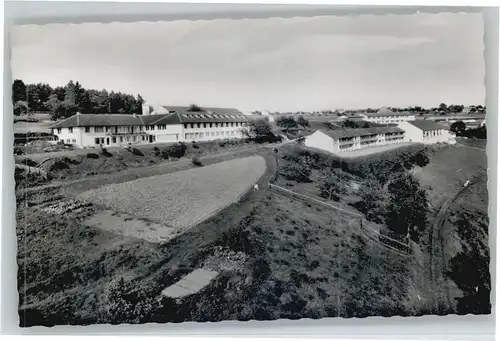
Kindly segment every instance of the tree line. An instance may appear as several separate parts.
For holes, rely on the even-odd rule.
[[[103,114],[109,113],[138,114],[142,114],[142,104],[145,102],[139,94],[136,96],[126,93],[103,90],[89,89],[84,88],[78,81],[75,82],[71,80],[63,87],[62,86],[52,87],[48,84],[42,83],[26,84],[21,80],[17,79],[13,81],[12,90],[12,101],[14,108],[14,115],[30,114],[34,112],[50,112],[51,119],[55,120],[69,117],[78,112],[84,113]]]

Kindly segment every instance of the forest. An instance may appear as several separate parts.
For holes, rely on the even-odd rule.
[[[142,114],[142,105],[144,101],[140,94],[136,96],[120,92],[108,91],[104,89],[100,90],[84,88],[78,81],[69,81],[64,87],[60,86],[52,87],[48,84],[42,83],[26,84],[21,80],[17,79],[13,81],[12,90],[12,101],[14,109],[14,115],[17,116],[39,112],[49,112],[52,120],[56,120],[70,117],[78,112],[87,114],[91,113],[96,114],[116,113],[131,114]]]

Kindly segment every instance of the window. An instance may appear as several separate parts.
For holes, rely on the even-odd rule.
[[[236,132],[232,131],[231,132],[231,136],[234,136],[234,133]]]
[[[203,128],[206,128],[207,126],[207,124],[205,122],[203,125]]]
[[[145,136],[142,136],[142,141],[145,141]]]
[[[120,143],[124,142],[123,141],[123,137],[120,137]]]
[[[94,129],[94,130],[96,133],[100,132],[104,132],[104,128],[101,126],[96,126]]]
[[[207,131],[205,134],[206,137],[209,137],[210,135],[209,131],[208,133]]]
[[[72,142],[75,143],[76,143],[76,139],[72,139]]]
[[[112,128],[109,127],[105,127],[105,131],[107,132]]]
[[[186,124],[184,124],[184,128],[187,129],[188,127],[188,125]]]
[[[136,136],[133,136],[132,140],[134,141],[132,142],[136,142]]]
[[[69,129],[69,133],[73,133],[73,127],[69,127],[71,128],[67,128]]]
[[[229,131],[226,131],[226,136],[229,136]]]
[[[128,135],[126,138],[127,143],[128,142],[130,141],[130,137]]]
[[[231,127],[235,126],[234,125],[233,121],[231,124]]]
[[[116,138],[114,135],[112,138],[112,143],[116,143]]]
[[[72,141],[69,139],[67,139],[66,142],[69,143]]]
[[[99,138],[95,138],[95,143],[97,146],[100,142],[99,143],[100,139]]]
[[[214,136],[215,134],[216,133],[212,131],[211,134],[211,136]]]
[[[151,125],[150,128],[150,130],[154,130],[154,125]]]
[[[185,140],[188,140],[189,138],[189,134],[186,133],[185,136]]]
[[[151,127],[147,126],[145,127],[147,132],[148,130],[149,132],[149,128]]]
[[[192,122],[191,124],[191,129],[195,128],[194,127],[194,124]]]
[[[90,127],[85,127],[85,132],[88,133],[90,132]]]
[[[201,124],[199,122],[197,125],[197,128],[201,128]]]
[[[57,133],[60,134],[61,132],[61,128],[57,128]]]
[[[210,122],[209,127],[212,128],[212,123],[211,124]]]

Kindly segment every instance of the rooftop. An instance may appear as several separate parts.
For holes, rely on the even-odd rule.
[[[232,108],[224,108],[204,107],[200,107],[201,111],[190,111],[190,106],[171,106],[165,105],[167,106],[162,106],[162,108],[170,112],[185,113],[190,113],[194,114],[197,113],[220,114],[242,114],[239,110]]]
[[[407,123],[411,124],[416,127],[423,131],[441,130],[445,129],[443,127],[438,125],[436,122],[429,120],[418,120],[414,121],[410,121]]]
[[[53,124],[50,128],[84,127],[89,126],[134,126],[157,125],[170,125],[188,123],[217,123],[246,122],[249,120],[244,114],[209,114],[205,112],[197,112],[181,113],[175,112],[167,114],[145,115],[113,114],[76,114],[68,118]]]
[[[335,139],[352,137],[363,136],[375,135],[379,134],[388,133],[405,132],[402,129],[394,126],[390,126],[388,127],[375,127],[367,128],[349,129],[329,130],[321,129],[320,131],[325,134]]]

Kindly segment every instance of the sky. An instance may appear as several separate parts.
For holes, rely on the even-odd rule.
[[[439,14],[332,16],[302,18],[225,19],[190,21],[185,20],[162,22],[64,24],[16,26],[11,33],[11,61],[13,78],[27,82],[44,82],[54,86],[66,84],[70,80],[78,81],[86,88],[104,89],[139,94],[151,105],[188,105],[192,103],[209,107],[233,107],[240,110],[303,111],[390,106],[404,107],[416,105],[431,107],[443,102],[449,104],[485,104],[483,41],[483,22],[481,14],[443,13]]]

